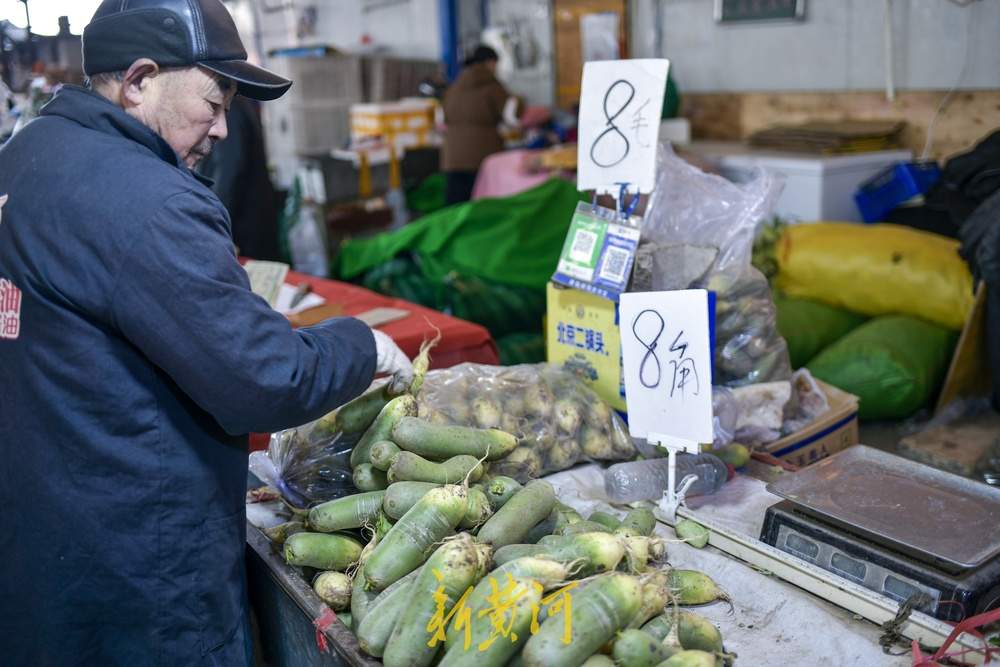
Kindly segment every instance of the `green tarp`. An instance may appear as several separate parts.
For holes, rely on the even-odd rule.
[[[451,206],[426,216],[397,231],[366,239],[350,241],[343,246],[334,265],[334,274],[342,279],[353,279],[406,251],[417,255],[423,276],[441,284],[451,271],[493,282],[542,290],[554,271],[576,204],[585,199],[570,182],[554,178],[532,189],[511,197],[479,200]]]

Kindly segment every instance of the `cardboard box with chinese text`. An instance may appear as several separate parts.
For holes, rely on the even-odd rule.
[[[583,380],[606,402],[613,408],[620,411],[626,410],[622,374],[621,351],[617,304],[601,297],[578,290],[549,283],[547,290],[546,347],[548,362],[571,370]]]
[[[795,433],[765,445],[761,449],[777,458],[799,466],[805,466],[827,457],[859,442],[858,419],[858,397],[816,379],[817,383],[827,396],[829,407],[826,413],[808,426]]]

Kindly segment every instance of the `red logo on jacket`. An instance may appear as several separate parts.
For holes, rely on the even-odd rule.
[[[21,290],[7,279],[0,279],[0,339],[18,339],[20,331],[21,299]]]

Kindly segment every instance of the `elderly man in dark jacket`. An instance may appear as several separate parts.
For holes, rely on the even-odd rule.
[[[4,665],[250,665],[244,566],[244,505],[248,432],[277,430],[314,419],[365,390],[377,372],[407,372],[410,363],[389,340],[354,319],[338,319],[298,331],[253,293],[233,251],[229,218],[216,196],[190,170],[226,133],[225,110],[235,92],[266,100],[281,96],[291,83],[249,64],[232,20],[219,0],[105,0],[84,33],[85,68],[95,90],[67,87],[0,152],[0,195],[8,195],[0,225],[0,458],[0,633]]]

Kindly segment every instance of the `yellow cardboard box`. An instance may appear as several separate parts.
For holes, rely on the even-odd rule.
[[[621,347],[617,304],[586,292],[549,283],[547,290],[546,349],[548,362],[571,370],[583,380],[606,402],[616,410],[625,411],[626,407],[622,368]]]

